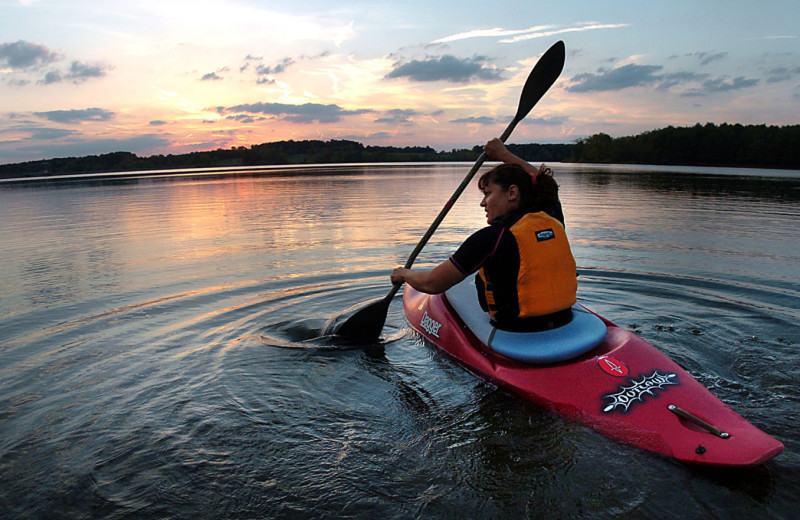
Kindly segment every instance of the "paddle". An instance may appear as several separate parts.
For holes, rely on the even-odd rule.
[[[366,343],[376,341],[383,328],[391,301],[402,284],[393,285],[393,287],[386,297],[371,301],[361,308],[361,304],[350,308],[331,320],[324,334],[338,337],[355,343]],[[565,63],[565,47],[563,42],[559,41],[550,48],[539,60],[531,72],[523,88],[520,98],[517,113],[500,137],[504,143],[519,122],[525,117],[559,77]],[[410,255],[404,268],[410,268],[417,256],[486,159],[486,154],[482,153],[459,186],[447,202]],[[341,316],[354,313],[343,322]]]

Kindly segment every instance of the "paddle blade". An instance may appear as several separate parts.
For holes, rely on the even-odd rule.
[[[345,311],[339,316],[335,318],[326,326],[325,335],[334,336],[355,343],[369,343],[374,342],[378,339],[383,328],[391,301],[391,296],[372,301],[364,306],[355,306]]]
[[[549,48],[539,60],[531,72],[524,86],[520,97],[520,101],[517,112],[515,117],[515,121],[520,121],[525,118],[530,111],[549,89],[554,83],[560,75],[563,69],[565,61],[565,46],[563,41],[559,41]]]

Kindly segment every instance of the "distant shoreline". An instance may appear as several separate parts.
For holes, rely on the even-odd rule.
[[[122,182],[142,179],[191,178],[218,179],[232,177],[275,175],[281,177],[293,176],[344,175],[361,173],[359,169],[421,168],[449,164],[455,167],[463,167],[465,172],[473,165],[474,161],[431,161],[427,162],[337,163],[267,165],[228,167],[188,168],[179,168],[167,170],[146,170],[107,172],[76,173],[10,178],[0,178],[0,186],[24,183],[74,182]],[[680,175],[758,177],[800,179],[800,169],[783,169],[748,167],[635,164],[585,163],[561,162],[552,164],[556,174],[589,170],[595,173],[616,173],[637,174],[667,172]],[[487,168],[496,162],[486,161]]]
[[[547,162],[552,163],[564,162],[610,164],[638,164],[781,169],[800,170],[800,125],[782,127],[759,125],[717,125],[709,123],[692,127],[668,128],[646,132],[637,136],[614,138],[602,133],[578,140],[571,144],[507,144],[511,151],[533,163]],[[92,156],[59,158],[0,165],[0,180],[122,173],[150,175],[157,171],[164,175],[179,174],[183,170],[266,167],[281,167],[320,164],[410,163],[419,162],[474,162],[482,151],[481,146],[447,151],[437,151],[427,146],[394,147],[390,146],[366,146],[355,141],[341,140],[320,141],[316,140],[296,141],[291,140],[257,145],[175,155],[140,157],[127,151]]]
[[[133,170],[98,172],[52,174],[12,178],[0,178],[0,182],[47,180],[68,180],[72,179],[93,180],[106,180],[144,177],[197,176],[234,176],[239,173],[243,174],[254,173],[273,173],[288,175],[304,175],[308,174],[352,171],[353,168],[374,166],[387,167],[404,167],[425,166],[433,164],[448,164],[444,161],[425,162],[353,163],[326,163],[308,164],[304,163],[276,165],[233,166],[194,168],[181,168],[158,170]],[[470,166],[471,162],[452,161],[451,164]]]

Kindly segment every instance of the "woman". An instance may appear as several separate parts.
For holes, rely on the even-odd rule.
[[[556,183],[545,166],[537,169],[508,151],[499,139],[493,139],[484,147],[489,157],[504,162],[484,173],[477,184],[485,196],[480,204],[486,211],[488,226],[471,235],[448,260],[429,271],[396,268],[390,276],[394,284],[407,283],[419,291],[433,294],[443,292],[477,271],[476,284],[481,305],[489,314],[498,327],[508,330],[540,330],[559,326],[571,320],[570,308],[576,301],[577,284],[575,263],[566,236]]]

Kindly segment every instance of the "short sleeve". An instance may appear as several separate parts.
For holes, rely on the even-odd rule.
[[[474,233],[462,243],[462,244],[450,258],[450,260],[459,271],[466,276],[477,271],[495,251],[498,243],[504,231],[503,226],[488,226]]]

